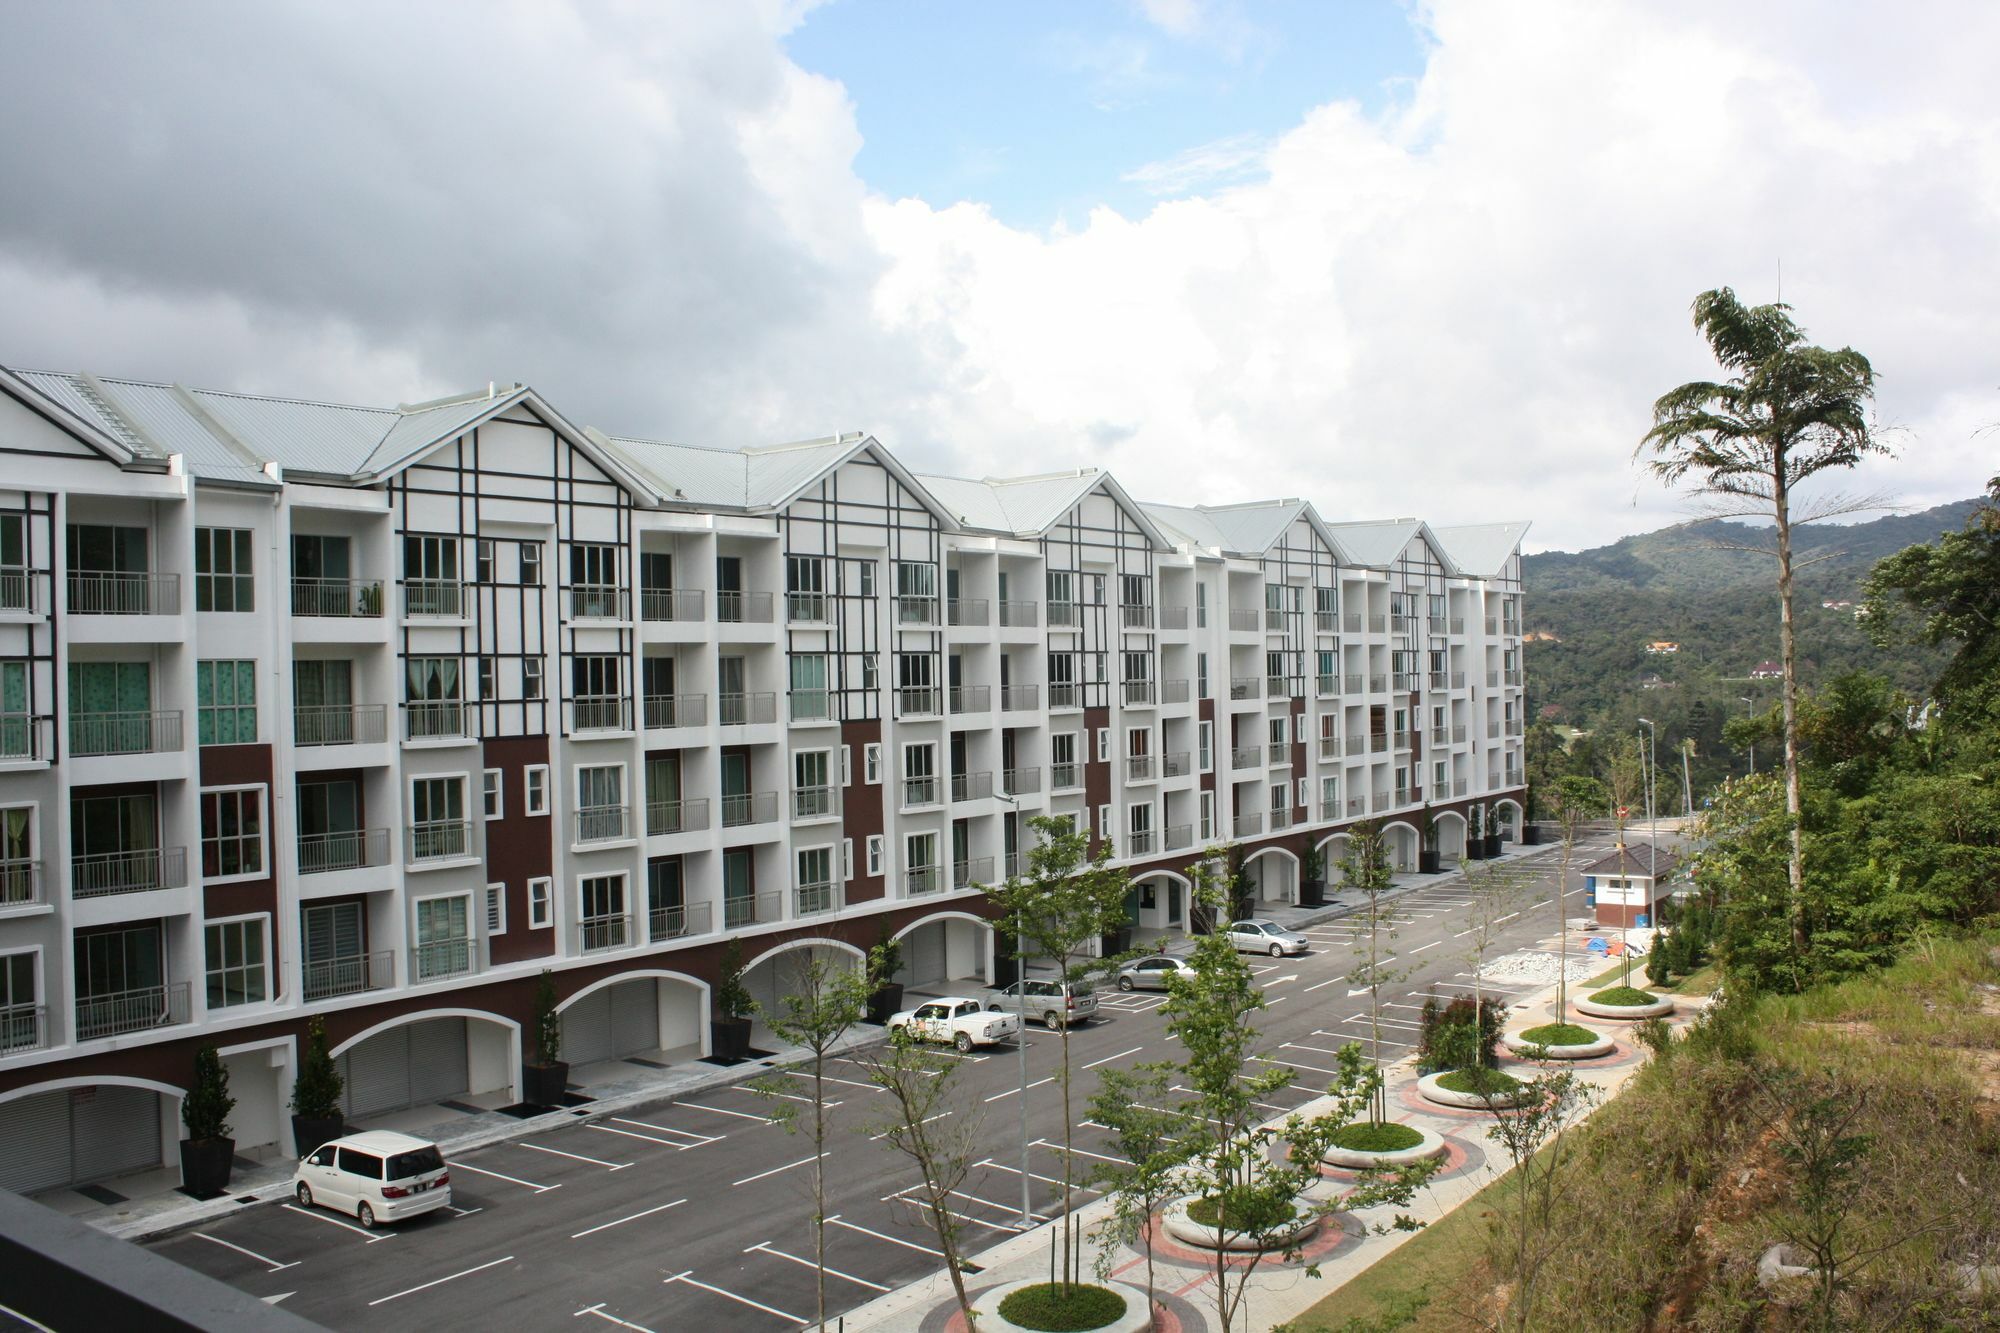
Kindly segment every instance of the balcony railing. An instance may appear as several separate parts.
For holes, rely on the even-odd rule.
[[[412,579],[403,582],[404,600],[404,616],[412,618],[459,618],[465,615],[465,585],[455,580]]]
[[[1009,879],[1018,878],[1027,872],[1028,862],[1026,854],[1019,851],[1005,853],[1002,859],[1005,876]]]
[[[1376,733],[1369,736],[1369,752],[1374,753],[1386,753],[1389,749],[1389,737],[1387,733]]]
[[[378,580],[358,580],[315,578],[293,578],[292,583],[292,616],[297,617],[328,618],[381,618],[384,609],[382,581]]]
[[[178,752],[183,748],[182,715],[178,710],[153,712],[127,712],[76,714],[70,718],[70,750],[73,757]]]
[[[304,999],[312,1001],[393,988],[394,984],[394,951],[384,950],[375,952],[340,955],[323,959],[307,958],[302,967],[302,983]]]
[[[1504,773],[1504,781],[1506,786],[1516,786],[1522,784],[1524,780],[1523,769],[1507,769]]]
[[[52,717],[14,713],[0,715],[0,762],[20,762],[45,760],[50,757],[49,735]]]
[[[663,730],[704,725],[706,720],[706,694],[672,694],[668,695],[646,695],[643,701],[643,720],[646,729]]]
[[[1417,803],[1421,798],[1420,788],[1399,788],[1394,791],[1394,802],[1397,807],[1405,807]]]
[[[1238,838],[1257,835],[1263,831],[1263,817],[1261,812],[1235,815],[1233,822],[1234,835]]]
[[[823,592],[787,592],[786,599],[787,620],[792,623],[814,624],[825,623],[828,618],[828,598]]]
[[[1464,797],[1467,793],[1468,786],[1467,779],[1455,779],[1452,785],[1454,797]]]
[[[1070,682],[1059,682],[1048,685],[1049,706],[1050,710],[1063,709],[1074,709],[1082,706],[1081,686]]]
[[[1170,678],[1159,681],[1159,696],[1162,703],[1170,705],[1186,704],[1190,697],[1190,681],[1185,678]]]
[[[1505,734],[1511,736],[1523,736],[1523,720],[1519,718],[1513,718],[1505,720],[1504,729]]]
[[[1465,620],[1461,617],[1451,617],[1448,621],[1448,633],[1452,635],[1463,635],[1465,631]]]
[[[1371,673],[1368,678],[1368,692],[1374,694],[1383,694],[1388,692],[1390,678],[1387,673]]]
[[[1365,680],[1364,676],[1360,674],[1347,674],[1344,678],[1344,692],[1349,695],[1358,695],[1363,692]]]
[[[68,609],[71,614],[155,615],[178,615],[180,611],[180,575],[170,574],[73,571],[67,577]]]
[[[774,597],[770,591],[721,590],[716,593],[717,622],[732,623],[768,624],[773,622]]]
[[[1272,745],[1269,750],[1268,763],[1273,768],[1289,768],[1291,764],[1291,747],[1287,745]]]
[[[992,771],[975,771],[952,775],[950,779],[951,802],[960,803],[989,798],[992,794]]]
[[[795,889],[794,915],[800,917],[825,913],[839,910],[843,905],[842,887],[839,883],[829,880],[799,883]]]
[[[382,743],[386,741],[386,705],[315,705],[294,707],[294,744],[299,747]]]
[[[44,575],[43,571],[14,566],[0,568],[0,613],[36,613],[40,611],[42,599],[39,593]]]
[[[1509,686],[1522,686],[1524,677],[1521,669],[1506,670],[1503,674],[1504,683]]]
[[[28,858],[0,860],[0,907],[13,907],[37,905],[42,902],[42,888],[39,860]]]
[[[1488,617],[1484,619],[1484,630],[1487,636],[1493,636],[1498,633],[1499,621],[1497,617]]]
[[[649,622],[698,622],[704,620],[704,591],[697,589],[644,588],[640,595],[640,606],[642,619]]]
[[[710,931],[711,903],[697,903],[655,908],[649,912],[648,921],[649,940],[654,942],[705,934]]]
[[[1467,737],[1467,728],[1462,724],[1452,726],[1451,733],[1451,740],[1454,744],[1466,742]]]
[[[1122,627],[1128,629],[1145,629],[1154,627],[1154,607],[1144,604],[1122,604],[1120,608]]]
[[[825,689],[815,688],[811,689],[794,689],[789,692],[789,715],[792,722],[831,721],[831,692]]]
[[[1047,605],[1046,611],[1047,625],[1052,628],[1074,628],[1080,623],[1080,614],[1075,603],[1051,601]]]
[[[1443,725],[1434,725],[1430,730],[1430,740],[1435,745],[1443,745],[1449,743],[1449,728]]]
[[[1284,630],[1286,613],[1283,609],[1266,606],[1264,614],[1264,621],[1266,631],[1279,632]]]
[[[756,893],[727,896],[723,899],[724,929],[735,929],[755,924],[776,922],[782,919],[783,895],[777,891],[765,891]]]
[[[1392,614],[1390,618],[1390,627],[1393,632],[1406,633],[1412,628],[1413,617],[1402,614]]]
[[[587,953],[625,947],[629,943],[630,925],[628,917],[622,913],[580,918],[577,922],[578,952]]]
[[[1000,692],[1002,711],[1034,711],[1038,706],[1039,687],[1032,684],[1003,686]]]
[[[942,711],[943,691],[934,686],[917,686],[913,687],[897,687],[895,691],[896,711],[899,718],[937,715]]]
[[[578,845],[621,840],[630,837],[628,811],[623,804],[581,807],[574,813],[575,841]]]
[[[1358,797],[1350,797],[1346,802],[1346,812],[1349,817],[1354,817],[1366,814],[1367,810],[1367,804],[1364,798]]]
[[[1159,624],[1162,629],[1173,630],[1186,630],[1189,625],[1190,608],[1185,605],[1176,606],[1168,605],[1159,608]]]
[[[418,943],[411,949],[411,982],[426,982],[467,974],[474,969],[476,954],[474,942],[470,937],[454,937]]]
[[[1486,733],[1488,739],[1497,739],[1500,734],[1500,720],[1496,718],[1488,720]]]
[[[179,982],[113,993],[76,996],[75,1040],[82,1041],[186,1023],[189,1019],[190,982]]]
[[[1153,855],[1157,846],[1156,832],[1152,829],[1128,830],[1122,850],[1123,855],[1127,857],[1139,857]]]
[[[1409,749],[1411,744],[1411,733],[1405,730],[1392,733],[1393,744],[1392,748],[1399,751]]]
[[[792,795],[792,818],[796,821],[807,821],[834,817],[840,813],[840,788],[829,785],[794,788]]]
[[[1323,736],[1318,738],[1318,755],[1320,759],[1325,760],[1338,759],[1342,753],[1339,738],[1335,736]]]
[[[22,1004],[0,1007],[0,1054],[10,1054],[41,1049],[49,1041],[46,1005]]]
[[[951,881],[954,889],[966,889],[979,885],[992,884],[994,875],[994,858],[989,856],[955,861],[952,865]]]
[[[1126,782],[1148,782],[1154,780],[1156,769],[1154,755],[1133,755],[1126,758]]]
[[[1339,632],[1339,617],[1336,612],[1328,611],[1316,611],[1315,616],[1315,629],[1318,634],[1333,634]]]
[[[167,847],[78,855],[71,858],[71,895],[75,898],[88,898],[184,887],[187,883],[186,848]]]
[[[1320,821],[1332,821],[1342,818],[1342,802],[1337,798],[1329,798],[1321,801],[1318,808]]]
[[[1353,733],[1346,736],[1345,751],[1349,756],[1359,757],[1367,752],[1367,739],[1364,733]]]
[[[1161,759],[1161,773],[1164,778],[1171,779],[1189,776],[1192,770],[1192,759],[1188,751],[1166,753]]]
[[[1253,745],[1233,748],[1231,752],[1231,769],[1242,769],[1260,766],[1263,761],[1263,750],[1261,746]]]
[[[388,864],[390,831],[386,828],[373,828],[300,835],[297,841],[298,870],[302,874],[324,873],[380,866]]]
[[[750,693],[725,693],[717,696],[719,725],[727,726],[770,724],[776,722],[776,696],[774,692],[754,692]]]
[[[1265,678],[1252,676],[1250,677],[1232,677],[1230,687],[1230,699],[1235,700],[1251,700],[1261,698]]]
[[[1082,786],[1082,766],[1075,763],[1056,763],[1051,766],[1051,791],[1059,791],[1078,788]]]
[[[1269,813],[1269,826],[1272,831],[1279,831],[1290,827],[1292,822],[1292,810],[1288,807],[1272,809]]]
[[[1008,600],[999,602],[999,623],[1001,627],[1022,628],[1033,628],[1039,624],[1038,604],[1032,601]]]
[[[709,799],[704,797],[678,800],[650,801],[646,808],[648,836],[660,836],[705,830],[709,827]]]
[[[955,715],[974,713],[984,713],[990,711],[991,690],[987,685],[951,686],[946,693],[949,712]]]
[[[1380,813],[1391,808],[1390,802],[1391,792],[1386,789],[1379,789],[1372,793],[1370,805],[1373,812]]]
[[[936,777],[904,778],[902,805],[906,807],[930,806],[939,803],[940,785]]]
[[[1358,633],[1362,631],[1363,625],[1363,615],[1358,612],[1346,612],[1342,619],[1343,631],[1347,633]]]
[[[578,619],[630,621],[630,589],[610,584],[575,584],[565,589],[569,619]]]
[[[1164,846],[1167,851],[1181,850],[1192,845],[1194,838],[1194,830],[1191,824],[1168,825],[1164,833]]]
[[[1393,689],[1398,692],[1407,692],[1414,691],[1417,687],[1418,677],[1416,673],[1406,672],[1398,672],[1393,675]]]
[[[737,827],[774,822],[777,818],[778,796],[776,792],[727,794],[721,797],[721,821],[724,828]]]
[[[1149,680],[1134,680],[1121,683],[1122,702],[1127,706],[1151,706],[1157,702],[1157,689],[1155,683]]]
[[[1041,772],[1039,767],[1024,767],[1004,770],[1002,777],[1004,791],[1009,795],[1017,795],[1039,793],[1041,789]]]
[[[571,724],[569,730],[571,734],[598,732],[623,732],[632,730],[630,697],[619,695],[583,695],[569,701]]]
[[[414,823],[409,828],[409,860],[416,863],[465,857],[471,854],[471,822],[463,820],[443,820]]]
[[[1454,690],[1460,690],[1466,688],[1466,676],[1464,672],[1452,672],[1450,678],[1450,688]]]
[[[405,738],[411,740],[462,738],[466,736],[465,704],[460,700],[406,701],[402,706],[405,719]]]
[[[1381,613],[1372,613],[1367,616],[1368,628],[1371,633],[1380,634],[1386,631],[1386,616]]]
[[[1316,696],[1322,698],[1336,696],[1339,692],[1339,677],[1335,674],[1318,674],[1315,681]]]
[[[1282,700],[1290,698],[1292,693],[1289,687],[1287,678],[1282,676],[1270,676],[1266,678],[1265,687],[1266,696],[1274,700]]]
[[[1254,632],[1259,630],[1264,622],[1262,608],[1231,608],[1228,613],[1228,629],[1235,632]]]
[[[938,606],[936,597],[923,596],[899,595],[895,598],[896,622],[901,626],[932,626],[938,623]]]
[[[947,620],[951,626],[972,626],[983,627],[989,624],[989,601],[984,598],[954,598],[947,601]]]

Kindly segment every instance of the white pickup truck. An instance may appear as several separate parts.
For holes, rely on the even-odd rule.
[[[943,997],[895,1014],[889,1020],[888,1027],[891,1032],[906,1028],[923,1040],[952,1043],[959,1052],[966,1052],[977,1046],[991,1045],[1019,1035],[1019,1020],[1015,1015],[987,1008],[977,1000],[961,997]]]

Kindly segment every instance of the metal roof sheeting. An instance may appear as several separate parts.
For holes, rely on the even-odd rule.
[[[1531,525],[1523,520],[1499,523],[1434,528],[1432,534],[1454,563],[1465,573],[1473,577],[1492,578],[1500,574],[1511,556],[1515,554]]]

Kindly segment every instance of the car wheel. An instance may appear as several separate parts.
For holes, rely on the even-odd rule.
[[[961,1032],[955,1035],[954,1042],[955,1047],[961,1054],[970,1052],[973,1046],[972,1038],[967,1033]]]
[[[371,1205],[366,1201],[361,1201],[357,1207],[356,1218],[361,1228],[372,1230],[376,1225],[376,1218]]]
[[[1282,946],[1274,943],[1270,948],[1269,952],[1271,957],[1275,958],[1279,958],[1283,956],[1284,951]]]
[[[1042,1019],[1043,1026],[1047,1029],[1052,1031],[1057,1029],[1063,1023],[1060,1015],[1055,1011],[1051,1010],[1044,1013]]]
[[[309,1186],[302,1181],[296,1186],[295,1195],[296,1199],[300,1206],[308,1208],[313,1207],[313,1196]]]
[[[1134,981],[1130,975],[1119,976],[1118,982],[1119,990],[1126,992],[1131,992],[1134,988]]]

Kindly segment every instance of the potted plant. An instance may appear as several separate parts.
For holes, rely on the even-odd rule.
[[[1497,815],[1489,811],[1485,820],[1484,845],[1484,856],[1489,859],[1499,857],[1503,851],[1503,832],[1501,823]]]
[[[733,939],[726,944],[719,961],[719,976],[714,995],[716,1017],[711,1020],[712,1054],[717,1060],[738,1061],[747,1058],[750,1046],[754,1002],[743,982],[743,970],[740,942]]]
[[[1466,810],[1467,826],[1466,843],[1464,856],[1469,860],[1483,859],[1486,854],[1483,834],[1484,826],[1484,806],[1475,803]]]
[[[228,1118],[236,1102],[228,1091],[228,1075],[214,1046],[206,1045],[196,1052],[193,1082],[182,1100],[182,1116],[187,1136],[179,1143],[182,1171],[182,1191],[198,1198],[212,1198],[227,1189],[235,1150]]]
[[[867,1006],[867,1021],[883,1026],[902,1006],[903,985],[894,978],[902,967],[900,941],[892,936],[885,921],[881,927],[878,941],[869,953],[867,967],[871,990]]]
[[[1301,905],[1311,907],[1323,906],[1325,902],[1324,856],[1318,847],[1309,845],[1301,860]]]
[[[1520,832],[1520,840],[1523,845],[1540,845],[1541,837],[1540,825],[1534,822],[1537,811],[1537,792],[1533,786],[1525,786],[1523,798],[1524,812],[1522,818]]]
[[[1436,874],[1441,872],[1441,854],[1439,842],[1439,829],[1430,807],[1425,807],[1421,816],[1421,840],[1418,869],[1421,874]]]
[[[305,1049],[296,1076],[291,1101],[293,1138],[297,1155],[303,1157],[330,1140],[340,1137],[344,1127],[341,1103],[343,1083],[335,1062],[330,1053],[323,1021],[315,1016],[309,1024]]]
[[[530,1105],[551,1107],[563,1105],[568,1082],[569,1065],[560,1059],[562,1031],[552,973],[544,968],[536,984],[533,1015],[531,1020],[532,1056],[523,1062],[523,1099]]]

